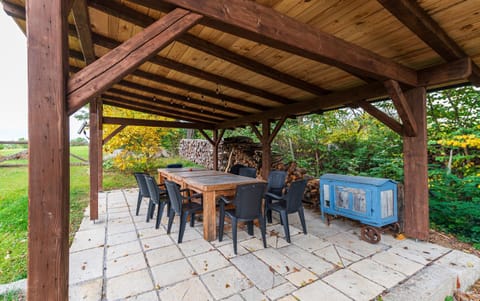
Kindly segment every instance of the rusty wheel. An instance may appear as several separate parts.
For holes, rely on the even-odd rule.
[[[378,243],[381,239],[381,235],[380,231],[376,228],[369,226],[363,226],[361,230],[361,238],[366,241],[370,243],[374,244]]]
[[[400,232],[400,225],[397,221],[396,223],[394,223],[388,226],[388,229],[395,234],[399,234]]]

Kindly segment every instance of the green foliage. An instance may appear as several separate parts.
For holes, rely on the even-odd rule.
[[[22,290],[19,290],[15,291],[10,291],[5,294],[1,295],[0,296],[0,300],[3,301],[17,301],[26,300],[26,297],[23,291]]]
[[[83,146],[88,145],[88,141],[85,138],[79,137],[76,138],[70,141],[70,145],[73,146]]]

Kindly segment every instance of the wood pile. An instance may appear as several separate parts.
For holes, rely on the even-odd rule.
[[[230,138],[225,138],[219,147],[219,170],[228,171],[230,167],[236,164],[240,164],[257,169],[257,176],[259,176],[262,164],[262,155],[261,144],[253,142],[249,137],[232,137]],[[319,179],[306,174],[306,169],[298,167],[297,162],[284,163],[281,155],[277,154],[272,154],[272,169],[287,171],[287,176],[286,181],[287,185],[292,182],[304,178],[308,180],[304,196],[305,205],[309,207],[318,208],[319,202]],[[199,139],[182,139],[179,148],[179,154],[184,158],[210,169],[213,169],[213,147],[208,141]]]

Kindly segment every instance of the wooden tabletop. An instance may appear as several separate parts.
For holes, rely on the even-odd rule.
[[[159,168],[157,171],[160,173],[174,173],[192,171],[204,171],[207,169],[203,168],[181,167],[183,168]]]
[[[206,177],[222,175],[227,174],[225,173],[220,171],[210,170],[191,170],[193,171],[176,172],[169,175],[169,176],[171,180],[177,182],[181,182],[188,178],[199,177]]]
[[[217,175],[201,177],[195,177],[185,178],[184,181],[190,188],[197,189],[203,191],[223,190],[232,189],[237,188],[235,187],[242,184],[257,183],[264,183],[265,181],[254,178],[247,177],[231,174],[226,173],[222,175]]]

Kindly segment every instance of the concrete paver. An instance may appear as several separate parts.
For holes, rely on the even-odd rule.
[[[263,248],[259,228],[254,228],[254,236],[247,235],[245,227],[238,227],[238,255],[233,254],[233,244],[231,238],[231,230],[227,225],[224,240],[208,242],[202,238],[203,230],[201,221],[196,221],[194,228],[187,226],[182,244],[177,244],[178,230],[178,216],[175,221],[172,234],[166,235],[166,224],[168,219],[164,216],[159,229],[154,229],[155,219],[146,224],[145,217],[147,200],[143,201],[139,216],[135,215],[137,190],[119,190],[100,194],[100,219],[93,224],[88,218],[88,208],[70,251],[70,300],[203,300],[227,300],[231,301],[252,300],[370,300],[383,293],[382,300],[436,300],[443,301],[446,295],[451,294],[457,283],[457,277],[463,289],[480,277],[480,258],[458,251],[454,251],[433,244],[411,240],[399,241],[385,234],[379,244],[373,245],[360,240],[357,224],[340,219],[334,220],[328,225],[321,220],[318,212],[306,209],[307,230],[309,234],[304,235],[296,215],[291,215],[290,224],[292,244],[287,243],[284,238],[283,226],[276,220],[267,226],[267,248]]]

